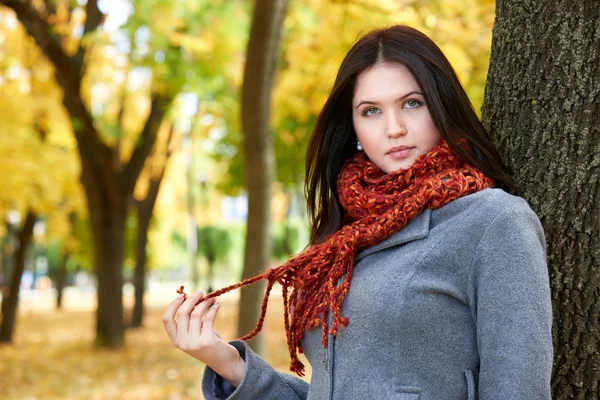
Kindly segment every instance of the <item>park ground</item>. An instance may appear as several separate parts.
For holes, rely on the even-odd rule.
[[[95,294],[91,291],[70,290],[65,293],[64,308],[57,311],[54,306],[55,301],[51,292],[26,292],[22,299],[13,344],[0,346],[0,399],[11,400],[82,399],[166,399],[170,400],[202,399],[201,380],[204,365],[173,347],[164,331],[161,318],[166,306],[175,296],[176,284],[166,285],[147,296],[144,328],[127,330],[125,348],[117,351],[94,348],[93,343],[95,332]],[[288,372],[289,360],[283,325],[281,296],[272,295],[263,332],[268,343],[265,358],[278,370]],[[237,293],[224,295],[216,326],[219,333],[226,339],[235,339],[235,327],[237,319]],[[127,315],[131,309],[132,297],[126,294],[124,299]],[[306,364],[309,378],[310,367]]]

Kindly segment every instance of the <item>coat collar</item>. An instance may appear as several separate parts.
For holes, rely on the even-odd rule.
[[[365,257],[379,251],[415,240],[422,239],[428,236],[430,225],[432,209],[424,209],[424,210],[407,223],[404,228],[399,231],[378,244],[363,251],[357,255],[354,261],[356,263]]]

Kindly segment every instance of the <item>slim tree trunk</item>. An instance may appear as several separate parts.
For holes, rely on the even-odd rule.
[[[187,178],[187,200],[186,204],[187,210],[188,229],[187,240],[187,249],[190,260],[190,275],[192,283],[192,292],[198,291],[199,287],[200,276],[198,269],[198,226],[195,214],[195,202],[193,188],[194,184],[193,169],[193,143],[190,138],[189,145],[188,164],[186,176]]]
[[[552,387],[553,399],[600,399],[600,227],[600,62],[600,6],[597,0],[566,1],[560,0],[497,0],[491,59],[483,109],[483,119],[521,188],[520,193],[527,199],[542,221],[546,234],[554,318],[553,334],[555,355]]]
[[[216,258],[215,249],[217,245],[215,242],[216,239],[211,237],[205,237],[205,253],[207,264],[207,274],[206,278],[208,287],[208,291],[209,293],[213,291],[213,287],[214,271]]]
[[[282,244],[282,253],[287,257],[291,255],[295,250],[292,245],[292,230],[291,218],[294,205],[294,188],[286,188],[285,192],[288,198],[286,214],[283,221],[284,228]]]
[[[2,278],[0,281],[0,291],[4,297],[7,296],[10,286],[9,279],[10,275],[10,271],[12,270],[10,255],[11,255],[10,246],[12,239],[13,233],[10,224],[6,220],[6,233],[2,240],[0,250],[0,254],[2,266],[1,274]]]
[[[70,256],[69,252],[64,250],[63,255],[61,260],[61,264],[59,268],[56,284],[57,295],[56,304],[56,308],[60,310],[62,307],[63,293],[66,282],[67,274],[67,263]]]
[[[131,328],[137,328],[142,326],[144,313],[144,299],[146,275],[147,251],[148,233],[155,204],[159,193],[160,187],[166,171],[167,163],[172,153],[172,141],[174,129],[171,124],[166,143],[167,148],[164,162],[157,177],[151,178],[146,196],[143,200],[135,202],[138,213],[138,223],[136,249],[136,262],[134,276],[135,301],[131,324]]]
[[[64,289],[66,285],[66,280],[68,275],[67,270],[67,264],[71,255],[71,250],[68,244],[66,243],[63,244],[61,265],[59,270],[56,284],[57,296],[57,309],[62,309],[62,304]],[[75,211],[71,211],[68,218],[69,220],[70,231],[72,236],[75,229],[75,223],[77,219],[77,215]]]
[[[131,324],[131,328],[136,328],[141,327],[143,322],[144,308],[143,300],[145,291],[146,269],[146,264],[147,254],[146,247],[148,239],[148,231],[152,215],[152,210],[146,210],[143,206],[138,206],[138,226],[136,248],[136,261],[134,275],[135,300]]]
[[[2,321],[0,325],[0,343],[11,343],[14,330],[19,296],[19,290],[21,281],[21,277],[24,271],[26,255],[33,233],[33,229],[37,217],[32,210],[28,210],[23,226],[18,234],[18,246],[14,255],[14,265],[9,292],[7,297],[3,299],[1,308],[2,314]]]
[[[243,279],[253,276],[269,266],[271,250],[270,225],[271,189],[274,173],[274,159],[272,139],[269,126],[270,118],[271,95],[279,52],[283,23],[287,8],[287,0],[256,0],[248,46],[242,91],[242,124],[244,135],[244,143],[246,178],[248,193],[248,214]],[[240,308],[238,328],[238,335],[242,336],[254,329],[260,313],[260,306],[265,286],[263,281],[261,285],[257,284],[241,289]],[[262,347],[260,335],[249,343],[257,352],[261,353]]]
[[[133,328],[141,327],[143,323],[144,309],[143,302],[145,290],[147,255],[147,251],[148,233],[153,211],[158,195],[160,186],[165,170],[166,166],[162,169],[161,174],[157,179],[151,180],[148,193],[145,199],[137,203],[138,215],[138,225],[136,251],[136,261],[134,277],[135,300],[131,326]]]

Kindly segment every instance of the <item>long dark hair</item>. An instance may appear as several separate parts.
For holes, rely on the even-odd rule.
[[[468,163],[495,180],[498,187],[511,191],[514,186],[509,173],[486,130],[478,118],[452,66],[437,45],[419,30],[405,26],[393,26],[389,28],[371,31],[355,43],[342,62],[331,92],[320,113],[307,147],[305,188],[307,199],[307,206],[310,222],[310,243],[315,244],[323,241],[342,226],[343,210],[337,194],[337,176],[343,163],[356,152],[356,136],[353,125],[351,107],[358,75],[375,64],[395,63],[404,65],[414,76],[422,92],[436,128],[452,149]],[[458,145],[459,139],[466,139],[472,152],[467,151]]]

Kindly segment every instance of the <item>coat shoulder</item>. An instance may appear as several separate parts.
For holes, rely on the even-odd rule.
[[[484,215],[491,219],[502,212],[518,214],[535,214],[525,199],[521,197],[513,195],[501,189],[493,188],[489,188],[465,197],[465,205],[477,214]]]
[[[521,229],[532,229],[542,233],[541,225],[537,215],[531,208],[525,199],[508,193],[501,189],[489,188],[458,199],[435,211],[432,215],[432,221],[431,228],[440,227],[445,227],[455,232],[463,232],[470,242],[477,242],[483,233],[489,228],[493,229],[494,222],[498,218],[506,219],[512,225]]]

